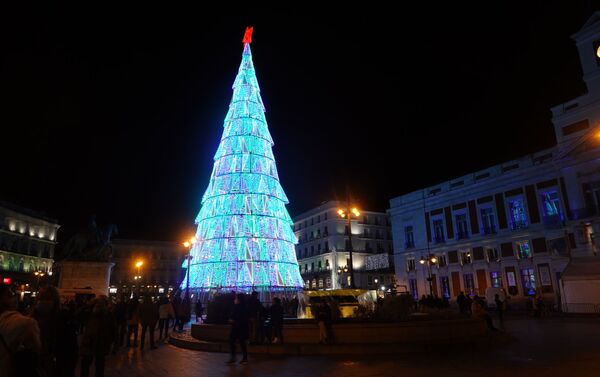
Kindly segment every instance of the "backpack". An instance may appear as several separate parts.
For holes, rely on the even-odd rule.
[[[12,351],[1,334],[0,335],[0,343],[4,349],[5,348],[10,359],[9,362],[9,377],[45,377],[46,375],[40,365],[40,358],[37,352],[20,348]]]

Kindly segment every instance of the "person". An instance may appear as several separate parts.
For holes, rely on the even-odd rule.
[[[277,296],[272,299],[272,304],[269,310],[269,319],[271,330],[271,343],[282,343],[282,333],[284,313],[281,301]]]
[[[56,334],[60,334],[57,339],[55,352],[56,364],[56,376],[65,377],[74,377],[75,371],[77,365],[79,349],[77,337],[77,330],[78,326],[75,317],[75,309],[66,303],[60,307],[57,317],[56,328]]]
[[[233,309],[230,316],[229,322],[231,323],[231,327],[229,339],[230,345],[230,360],[226,363],[233,364],[236,360],[236,341],[239,341],[243,357],[240,363],[244,365],[248,363],[247,352],[248,326],[248,314],[245,302],[245,295],[240,293],[240,294],[235,295]]]
[[[177,331],[179,326],[180,317],[180,313],[182,309],[182,301],[181,297],[179,293],[177,293],[172,302],[172,304],[174,311],[175,315],[174,316],[173,331]]]
[[[183,332],[184,325],[191,320],[191,302],[187,294],[186,294],[184,298],[179,306],[179,309],[176,313],[178,317],[178,331]]]
[[[202,322],[203,308],[202,302],[198,299],[195,305],[195,307],[196,323],[201,322]]]
[[[127,306],[122,296],[118,297],[117,302],[114,306],[113,311],[113,315],[115,322],[116,328],[115,341],[114,345],[113,352],[116,352],[119,348],[123,346],[125,335],[127,332]]]
[[[497,311],[500,325],[501,328],[504,329],[504,321],[503,317],[504,313],[504,301],[502,301],[499,294],[495,294],[495,298],[494,299],[496,306]]]
[[[154,342],[154,334],[155,328],[159,318],[158,306],[154,303],[149,295],[143,297],[143,302],[139,306],[139,316],[142,330],[141,331],[141,339],[140,350],[144,350],[146,334],[149,331],[150,348],[155,349],[157,348]]]
[[[105,356],[109,353],[114,340],[115,326],[114,320],[108,310],[108,301],[106,296],[94,298],[91,303],[92,309],[81,340],[80,353],[82,357],[80,373],[81,377],[88,377],[92,361],[95,365],[95,377],[104,377]]]
[[[253,290],[247,304],[250,330],[249,338],[251,344],[257,344],[262,343],[263,338],[262,329],[263,331],[262,324],[263,320],[262,316],[263,308],[261,303],[258,297],[258,292]]]
[[[137,296],[134,295],[127,304],[127,325],[128,329],[127,334],[127,347],[131,347],[131,336],[133,335],[134,340],[133,347],[137,347],[138,343],[138,335],[139,315],[139,311],[138,307],[139,303]]]
[[[17,298],[10,285],[0,285],[0,371],[5,375],[19,377],[29,377],[40,375],[39,355],[41,348],[40,332],[37,322],[33,319],[20,314],[17,310]]]
[[[322,302],[318,304],[317,303],[315,317],[317,321],[319,328],[319,344],[327,344],[332,342],[332,335],[331,326],[332,321],[331,310],[326,302]]]
[[[56,360],[57,342],[60,334],[56,332],[57,328],[58,314],[60,307],[60,297],[57,289],[45,282],[39,289],[37,302],[34,308],[33,317],[38,323],[42,345],[41,352],[41,358],[42,368],[51,376],[55,375],[56,371]]]
[[[167,297],[162,297],[160,301],[159,310],[159,340],[166,339],[169,334],[169,318],[175,318],[175,314],[173,306]]]
[[[484,300],[475,295],[472,301],[472,305],[471,309],[472,317],[475,318],[481,319],[485,321],[488,329],[493,330],[497,330],[493,325],[492,318],[487,312]]]
[[[456,300],[459,307],[459,312],[462,314],[466,314],[467,310],[466,309],[466,297],[464,293],[464,292],[461,291],[457,297],[457,300]]]

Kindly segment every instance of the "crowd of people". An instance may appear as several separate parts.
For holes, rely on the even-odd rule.
[[[162,341],[169,336],[169,331],[182,331],[184,324],[191,320],[191,302],[187,297],[175,296],[172,300],[165,296],[155,300],[150,296],[110,299],[105,296],[87,298],[79,296],[77,300],[61,301],[58,290],[53,286],[45,284],[41,286],[34,301],[19,301],[11,286],[7,285],[0,285],[0,370],[7,373],[2,375],[21,377],[51,377],[74,376],[78,362],[80,365],[80,376],[87,377],[93,364],[96,376],[103,376],[106,355],[114,354],[124,347],[139,347],[142,351],[147,344],[151,349],[156,349],[155,331],[158,324],[158,341]],[[197,313],[202,311],[201,305],[195,309]],[[141,330],[141,335],[138,344],[138,335]]]

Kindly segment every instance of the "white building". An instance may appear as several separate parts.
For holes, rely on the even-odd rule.
[[[392,199],[390,209],[394,243],[395,266],[399,289],[405,288],[415,297],[430,293],[431,288],[436,295],[454,298],[462,291],[482,295],[491,287],[503,287],[509,294],[513,303],[522,302],[537,291],[541,291],[547,300],[561,302],[561,274],[571,259],[596,255],[594,236],[600,232],[599,206],[600,202],[600,13],[596,13],[573,38],[577,45],[588,93],[551,109],[557,142],[555,147],[535,153]],[[436,263],[418,263],[422,259],[427,260],[428,256],[436,256]]]
[[[294,218],[294,230],[299,242],[296,246],[296,251],[301,273],[305,282],[305,289],[333,289],[346,288],[350,287],[349,264],[349,231],[347,218],[341,218],[337,212],[339,208],[344,208],[346,204],[336,201],[329,201]],[[351,221],[352,248],[355,288],[374,289],[384,287],[386,291],[393,289],[394,285],[393,267],[391,263],[392,243],[390,223],[388,215],[382,212],[365,211],[361,209],[359,218],[353,217]]]
[[[57,241],[57,232],[60,226],[56,220],[34,211],[6,202],[0,202],[0,279],[0,283],[7,282],[20,285],[35,283],[37,279],[36,272],[42,272],[46,275],[52,271],[54,252]]]

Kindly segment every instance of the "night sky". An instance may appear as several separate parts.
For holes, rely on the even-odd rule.
[[[589,1],[536,1],[489,5],[452,3],[445,8],[428,4],[422,8],[328,8],[315,7],[265,8],[248,3],[219,10],[211,7],[82,9],[47,7],[1,12],[0,108],[2,173],[0,199],[47,213],[63,225],[58,242],[63,242],[94,213],[100,223],[117,223],[121,238],[177,240],[190,233],[208,181],[241,56],[244,27],[254,25],[253,56],[274,146],[281,182],[290,200],[289,210],[292,217],[326,200],[344,196],[347,185],[362,209],[385,210],[393,197],[551,146],[555,143],[549,108],[585,92],[575,45],[570,38],[600,5]]]

